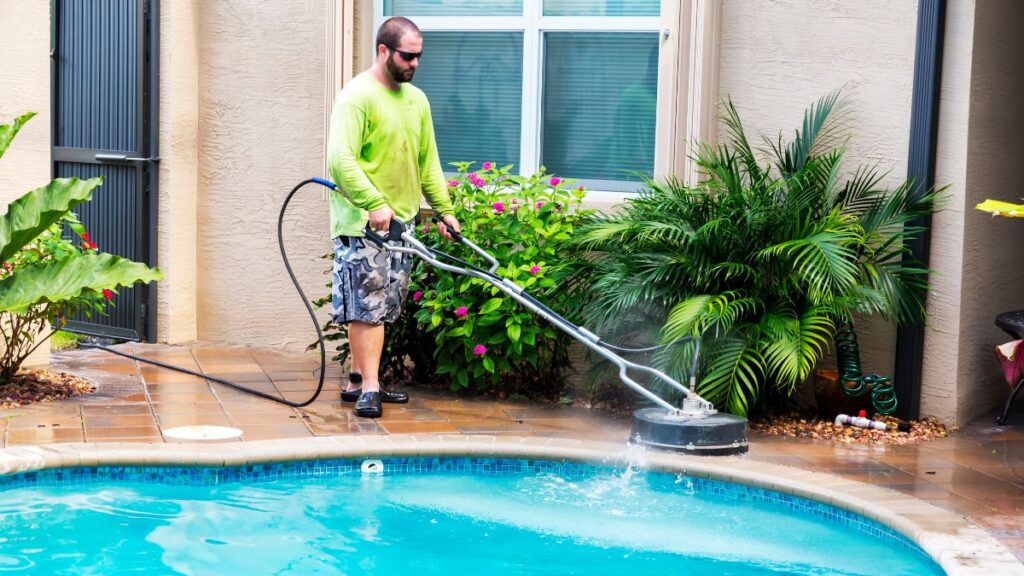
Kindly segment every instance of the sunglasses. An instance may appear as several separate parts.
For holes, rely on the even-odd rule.
[[[385,46],[390,50],[399,54],[402,59],[407,62],[411,62],[415,59],[421,58],[423,53],[424,52],[409,52],[403,51],[389,46]]]

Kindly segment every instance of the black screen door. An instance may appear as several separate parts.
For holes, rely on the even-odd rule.
[[[154,266],[155,260],[155,154],[156,108],[155,104],[156,20],[155,0],[52,0],[52,152],[54,177],[104,177],[104,183],[93,193],[93,199],[77,208],[78,215],[100,250]],[[130,340],[153,340],[155,335],[154,310],[155,287],[150,284],[121,289],[107,307],[107,315],[77,316],[71,319],[68,330]]]

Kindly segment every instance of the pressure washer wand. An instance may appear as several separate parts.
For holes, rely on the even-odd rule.
[[[486,270],[451,255],[426,246],[405,229],[401,222],[393,219],[386,235],[382,236],[369,228],[365,232],[367,239],[381,247],[395,252],[413,254],[435,267],[453,273],[478,278],[492,285],[553,325],[619,367],[619,376],[624,384],[680,419],[695,419],[709,416],[717,412],[711,403],[697,395],[693,387],[687,388],[662,371],[627,360],[614,352],[595,334],[571,322],[536,299],[513,281],[495,274],[499,264],[494,257],[436,217],[432,220],[439,226],[445,226],[447,231],[457,240],[491,263],[490,269]],[[685,398],[683,408],[676,407],[634,380],[629,374],[630,369],[654,376],[682,393]],[[402,240],[407,245],[391,244],[394,240]],[[443,263],[442,258],[458,264]],[[697,360],[695,354],[694,368]]]

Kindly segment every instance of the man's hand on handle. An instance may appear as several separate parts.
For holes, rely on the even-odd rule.
[[[461,232],[460,224],[454,216],[449,214],[443,217],[442,220],[447,226],[437,226],[441,235],[449,241],[455,240],[447,228],[449,227],[456,232]]]
[[[394,212],[390,207],[386,206],[369,212],[368,217],[368,223],[371,229],[377,231],[385,231],[389,230],[391,220],[394,219]]]

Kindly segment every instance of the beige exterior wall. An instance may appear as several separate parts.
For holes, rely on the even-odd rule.
[[[50,92],[50,26],[48,2],[25,2],[14,0],[0,0],[0,21],[3,29],[0,38],[0,123],[10,124],[16,116],[31,111],[38,113],[19,133],[10,149],[0,160],[0,202],[4,206],[29,191],[47,184],[51,179],[50,149],[51,135]],[[49,363],[49,347],[44,344],[26,361],[25,365],[42,365]]]
[[[276,221],[281,204],[292,187],[305,178],[323,175],[325,83],[325,34],[326,0],[274,0],[261,2],[233,1],[199,3],[199,87],[197,233],[197,315],[198,339],[205,341],[300,348],[315,340],[315,332],[281,262],[276,241]],[[293,200],[284,232],[296,274],[311,297],[326,293],[330,263],[317,257],[328,252],[328,205],[324,191],[309,186]]]
[[[765,2],[754,0],[723,0],[719,68],[719,93],[722,99],[731,98],[741,116],[749,138],[756,144],[761,134],[774,138],[782,131],[787,138],[799,126],[805,109],[820,97],[841,87],[851,106],[848,124],[853,137],[844,163],[850,170],[862,163],[875,163],[891,171],[885,182],[893,187],[906,178],[916,31],[917,3],[882,0],[847,2],[832,0],[803,0],[796,2]],[[893,374],[895,353],[895,327],[881,320],[861,321],[857,325],[862,364],[866,371]]]
[[[947,209],[935,216],[932,254],[933,266],[939,269],[930,299],[932,323],[927,334],[922,409],[955,423],[964,423],[1005,400],[1007,391],[993,353],[993,346],[1011,339],[992,324],[997,313],[1024,308],[1024,271],[1020,266],[1020,247],[1024,245],[1024,225],[1018,220],[993,219],[973,208],[986,197],[1019,203],[1024,149],[1019,136],[1024,130],[1024,111],[1020,106],[1020,95],[1024,88],[1024,67],[1018,55],[1024,50],[1024,38],[1018,33],[1024,21],[1024,5],[1013,2],[962,2],[951,3],[947,16],[940,117],[937,181],[952,183]]]
[[[158,167],[158,262],[166,277],[157,284],[157,340],[176,344],[197,340],[197,212],[199,155],[198,151],[199,125],[199,63],[200,59],[199,28],[199,0],[176,0],[161,3],[160,24],[161,43],[159,57],[160,80],[158,149],[161,161]]]
[[[1001,312],[1024,308],[1024,267],[1020,266],[1024,244],[1024,223],[1018,220],[994,220],[973,208],[988,197],[1019,203],[1024,195],[1021,184],[1024,180],[1024,140],[1024,110],[1021,106],[1021,96],[1024,92],[1024,36],[1020,33],[1024,22],[1024,3],[977,1],[975,10],[974,47],[972,60],[970,126],[967,146],[968,156],[964,221],[963,282],[961,293],[961,360],[959,367],[957,422],[964,422],[1005,400],[1008,390],[994,359],[993,346],[1011,339],[993,325],[994,317]]]

